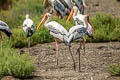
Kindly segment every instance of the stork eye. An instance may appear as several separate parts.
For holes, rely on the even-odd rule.
[[[26,23],[25,25],[24,23],[23,27],[27,27]]]
[[[26,23],[25,26],[27,26]]]

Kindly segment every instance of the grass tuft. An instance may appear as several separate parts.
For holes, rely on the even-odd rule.
[[[8,48],[4,48],[2,52],[1,54],[0,52],[0,76],[1,78],[6,75],[10,75],[15,77],[22,78],[24,77],[25,78],[29,76],[34,70],[35,69],[34,64],[34,59],[32,59],[27,55],[29,54],[24,54],[20,55],[17,50],[16,52],[14,49]]]
[[[115,64],[111,66],[110,66],[109,70],[108,70],[111,75],[114,76],[120,76],[120,63],[116,64]]]

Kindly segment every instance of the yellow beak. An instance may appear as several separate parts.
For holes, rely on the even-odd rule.
[[[36,31],[38,31],[43,23],[46,21],[47,15],[45,14],[40,23],[37,27]]]
[[[43,7],[46,3],[46,0],[43,1]]]
[[[66,23],[66,25],[72,16],[74,12],[74,11],[73,7],[72,9],[69,16],[68,17]]]
[[[94,27],[89,18],[88,17],[88,22],[91,26],[93,29],[95,33],[96,31]]]

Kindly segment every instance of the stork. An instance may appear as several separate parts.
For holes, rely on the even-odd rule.
[[[72,9],[70,14],[66,22],[66,24],[67,24],[73,14],[73,18],[74,20],[76,25],[84,25],[82,19],[84,18],[81,18],[85,16],[81,14],[77,14],[78,10],[78,9],[75,5]],[[88,22],[87,35],[91,38],[93,38],[93,35],[95,31],[94,27],[90,21]],[[84,35],[83,39],[83,43],[84,53],[85,55],[85,47],[86,39]]]
[[[54,21],[49,22],[49,21],[51,18],[52,17],[50,13],[46,13],[38,26],[37,29],[37,31],[44,22],[44,25],[48,30],[53,37],[54,37],[56,44],[56,61],[58,66],[58,60],[59,48],[57,39],[58,39],[65,43],[69,48],[70,54],[72,58],[74,65],[74,71],[76,67],[75,65],[75,61],[71,52],[70,45],[67,45],[68,35],[69,35],[66,29],[60,24]]]
[[[52,8],[50,12],[54,12],[53,11],[57,12],[58,16],[59,14],[62,19],[65,15],[69,15],[70,12],[72,7],[72,4],[70,0],[49,0],[49,2],[52,6]],[[46,3],[46,0],[44,0],[43,5],[47,4]]]
[[[0,20],[0,29],[1,33],[0,31],[1,44],[1,50],[2,52],[3,44],[3,40],[1,32],[4,32],[10,39],[10,37],[12,34],[12,32],[8,25],[4,22]]]
[[[86,7],[85,1],[83,0],[70,0],[73,1],[71,2],[75,4],[74,5],[78,7],[79,11],[77,11],[81,14],[84,14],[84,7]]]
[[[28,14],[26,14],[26,18],[23,23],[23,31],[24,31],[27,38],[28,43],[28,47],[29,51],[28,51],[30,54],[30,37],[33,35],[34,31],[34,22],[30,19]]]
[[[88,15],[84,15],[81,17],[81,21],[82,21],[84,25],[78,25],[74,26],[69,29],[69,33],[68,44],[72,44],[70,43],[73,42],[75,40],[79,39],[80,41],[80,45],[78,49],[77,50],[77,51],[79,55],[79,73],[80,71],[80,51],[81,45],[81,41],[87,32],[88,24],[89,20],[89,16]]]

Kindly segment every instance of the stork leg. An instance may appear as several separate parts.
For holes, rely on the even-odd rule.
[[[85,47],[86,41],[86,37],[84,35],[83,40],[83,44],[84,56],[85,54]]]
[[[80,50],[81,46],[81,42],[80,40],[80,45],[78,49],[77,50],[77,51],[79,55],[79,73],[81,71],[80,68]]]
[[[28,38],[28,53],[30,53],[30,38]]]
[[[58,42],[55,38],[56,46],[56,63],[58,66],[58,60],[59,48]]]
[[[3,44],[3,40],[1,32],[0,32],[1,44],[1,51],[2,53]]]
[[[74,66],[74,70],[76,70],[76,66],[74,58],[72,54],[70,46],[69,47],[69,51],[73,61]]]

